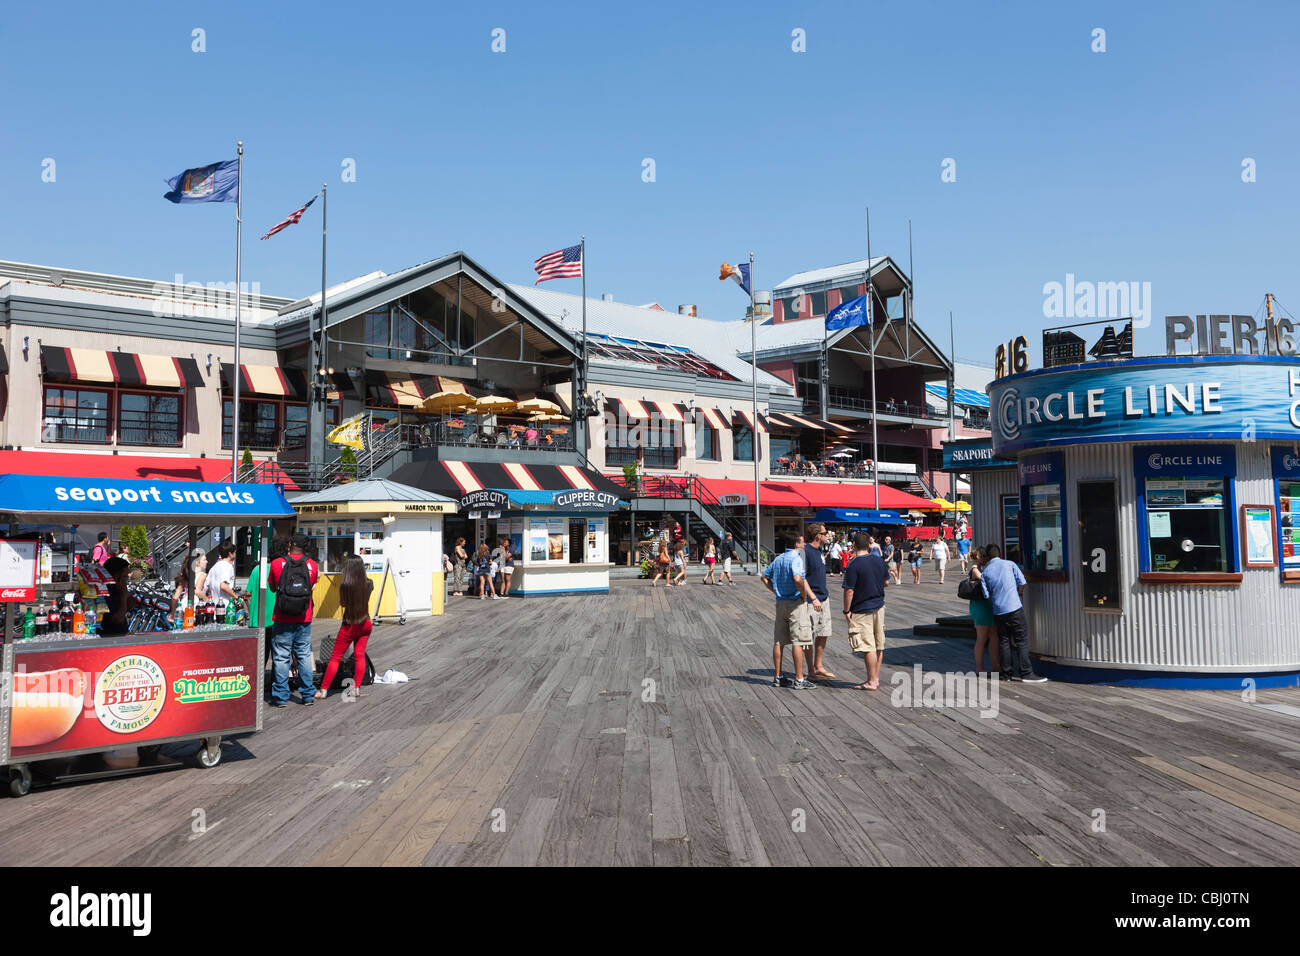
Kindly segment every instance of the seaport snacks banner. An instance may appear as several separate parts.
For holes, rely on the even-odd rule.
[[[9,759],[116,748],[171,738],[199,737],[256,728],[257,720],[258,637],[254,636],[108,646],[88,641],[82,646],[44,651],[34,648],[15,653],[9,712]]]
[[[1138,359],[1091,368],[1045,369],[1012,376],[994,382],[990,387],[994,453],[1093,441],[1134,441],[1158,439],[1300,440],[1300,361],[1294,358],[1234,356]]]

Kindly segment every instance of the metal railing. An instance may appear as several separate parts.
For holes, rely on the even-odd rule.
[[[747,554],[754,555],[752,528],[747,517],[737,515],[724,505],[702,480],[693,476],[656,476],[650,475],[629,481],[625,476],[609,476],[610,480],[624,487],[634,496],[646,498],[695,500],[725,533],[730,532]]]
[[[831,388],[829,396],[829,405],[834,408],[871,412],[882,414],[931,420],[945,420],[948,413],[931,410],[927,405],[917,405],[887,400],[878,400],[874,403],[858,394],[841,389]]]

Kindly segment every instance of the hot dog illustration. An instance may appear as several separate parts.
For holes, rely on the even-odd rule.
[[[12,747],[35,747],[57,740],[71,730],[83,708],[86,689],[86,675],[79,669],[72,668],[45,672],[15,673],[12,709],[10,742]]]

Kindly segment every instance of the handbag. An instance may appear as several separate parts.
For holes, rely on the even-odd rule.
[[[978,600],[983,598],[981,586],[975,581],[967,577],[959,583],[957,589],[957,595],[959,599],[966,600]]]

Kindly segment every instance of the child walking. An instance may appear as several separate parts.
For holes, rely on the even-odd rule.
[[[355,668],[354,683],[350,690],[353,697],[359,697],[366,666],[366,648],[372,628],[369,612],[369,604],[374,585],[366,573],[364,561],[358,557],[349,557],[344,564],[340,589],[340,601],[343,612],[342,624],[335,640],[330,660],[315,698],[324,699],[348,648],[352,646]]]

